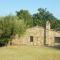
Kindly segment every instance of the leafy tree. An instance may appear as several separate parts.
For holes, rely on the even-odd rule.
[[[27,10],[21,10],[16,12],[19,19],[23,20],[25,23],[27,27],[31,27],[33,22],[32,16],[30,14]]]
[[[16,16],[6,16],[1,19],[0,20],[0,24],[1,22],[0,27],[0,44],[3,44],[4,45],[8,43],[11,39],[10,38],[11,36],[15,36],[17,33],[20,37],[22,33],[23,34],[26,29],[26,26],[24,22],[25,21],[19,20],[18,21]]]
[[[55,30],[58,31],[59,30],[60,32],[60,20],[56,20],[55,23]]]
[[[20,20],[15,20],[14,26],[13,29],[14,27],[13,34],[18,34],[20,37],[26,30],[26,23],[25,25],[24,21]]]
[[[54,16],[53,15],[53,14],[46,10],[48,9],[44,8],[46,9],[40,8],[39,8],[37,13],[33,14],[33,25],[36,26],[37,25],[45,27],[46,20],[47,22],[49,20],[51,23],[51,28],[55,29],[56,27],[55,23],[56,25],[56,20],[59,20]]]

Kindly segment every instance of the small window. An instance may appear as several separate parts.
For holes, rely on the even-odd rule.
[[[33,36],[30,36],[30,42],[33,42]]]
[[[60,37],[55,37],[55,43],[60,43]]]

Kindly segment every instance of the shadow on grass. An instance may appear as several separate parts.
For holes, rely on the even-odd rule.
[[[51,48],[60,50],[60,45],[55,45],[57,46],[44,46],[47,47]]]
[[[54,46],[51,48],[60,49],[60,45],[55,45],[57,46]]]

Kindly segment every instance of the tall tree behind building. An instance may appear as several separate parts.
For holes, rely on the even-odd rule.
[[[33,23],[32,15],[27,11],[29,10],[21,10],[16,12],[19,19],[24,20],[25,23],[27,27],[31,27]]]

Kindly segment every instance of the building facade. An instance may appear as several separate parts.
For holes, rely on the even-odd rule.
[[[46,28],[45,28],[38,26],[31,28],[27,29],[24,35],[20,37],[19,38],[17,34],[14,39],[12,41],[12,45],[26,45],[39,46],[46,46],[44,45],[50,46],[54,46],[59,44],[60,42],[60,31],[55,31],[51,29],[50,28],[50,22],[48,20],[46,23]]]

